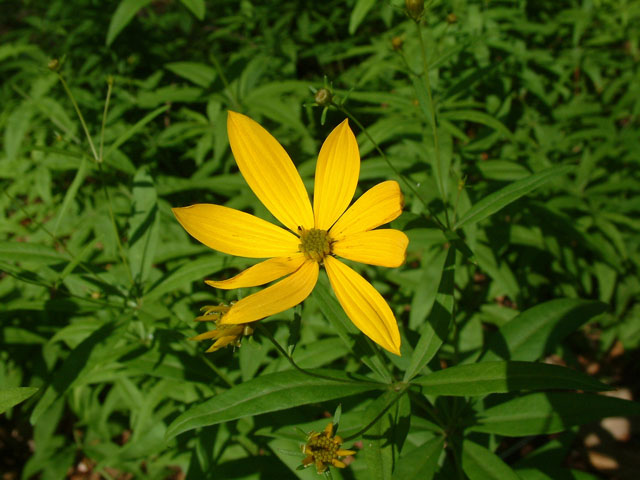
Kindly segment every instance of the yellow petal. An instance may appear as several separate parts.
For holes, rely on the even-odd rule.
[[[385,181],[373,187],[363,194],[337,221],[330,231],[332,238],[337,240],[349,234],[371,230],[379,226],[390,222],[400,215],[403,207],[403,196],[397,181]]]
[[[406,258],[406,251],[408,244],[408,238],[403,232],[393,229],[380,229],[351,234],[333,243],[332,248],[332,252],[341,257],[358,262],[387,267],[397,267],[403,264]]]
[[[252,190],[260,200],[279,221],[294,232],[301,226],[308,229],[313,227],[313,214],[309,198],[303,183],[291,159],[277,140],[255,121],[244,115],[229,111],[227,125],[230,146],[240,171]]]
[[[252,322],[286,310],[300,303],[308,297],[317,282],[319,267],[318,262],[307,260],[298,270],[279,282],[244,298],[234,304],[221,321],[222,324],[236,324]]]
[[[339,124],[326,139],[320,151],[316,167],[315,178],[314,203],[315,225],[317,229],[328,230],[346,209],[351,201],[356,188],[360,169],[360,156],[357,141],[346,120]]]
[[[209,286],[222,289],[232,289],[256,286],[265,284],[278,279],[295,271],[303,264],[307,258],[301,253],[285,257],[272,258],[252,266],[228,280],[220,281],[213,281],[209,280],[205,281]]]
[[[356,272],[340,261],[332,257],[326,257],[324,263],[333,289],[341,305],[355,326],[375,342],[392,353],[400,356],[400,336],[396,320],[390,308],[382,296],[376,291],[372,285]]]
[[[341,456],[347,456],[354,455],[358,452],[352,450],[340,449],[338,451],[337,449],[336,455]]]
[[[197,204],[187,207],[172,209],[175,216],[188,233],[199,241],[211,248],[228,254],[245,257],[257,258],[282,257],[298,253],[299,238],[284,229],[252,215],[223,206],[210,204]]]

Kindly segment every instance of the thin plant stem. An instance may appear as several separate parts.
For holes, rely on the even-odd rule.
[[[388,362],[386,358],[384,358],[378,346],[372,341],[367,337],[365,338],[370,348],[374,353],[384,368],[390,380],[394,382],[398,381],[388,367]]]
[[[392,400],[376,415],[374,419],[362,428],[353,434],[348,436],[343,439],[345,441],[350,441],[360,436],[370,429],[393,405],[395,405],[404,394],[409,386],[409,384],[403,384],[396,392],[396,394]]]
[[[57,290],[57,286],[50,284],[39,278],[36,279],[24,277],[18,273],[12,271],[0,262],[0,266],[2,266],[2,271],[20,281],[43,287],[49,290],[55,290],[60,293],[69,297],[107,307],[120,309],[124,306],[110,302],[101,300],[90,297],[85,297],[62,290]],[[37,276],[37,273],[33,274]]]
[[[323,375],[308,371],[298,365],[279,343],[268,329],[262,325],[258,324],[257,329],[267,337],[276,348],[281,355],[286,358],[293,368],[306,375],[314,377],[338,382],[356,384],[365,384],[374,385],[382,388],[384,384],[373,382],[367,382],[356,380],[337,378],[331,376]]]
[[[417,404],[424,409],[431,418],[435,424],[437,424],[443,432],[445,430],[445,426],[441,418],[437,414],[434,408],[419,392],[411,391],[412,397]]]
[[[103,160],[104,132],[105,132],[106,121],[113,85],[113,78],[110,76],[107,82],[108,86],[107,94],[104,107],[102,120],[101,127],[100,139],[98,159],[98,163],[101,163]]]
[[[83,116],[76,101],[65,80],[63,76],[58,72],[57,75],[74,107],[80,121],[83,129],[88,141],[94,158],[97,164],[99,160],[98,154],[96,150],[91,136]]]
[[[64,243],[59,240],[56,235],[52,232],[41,222],[37,219],[31,216],[21,204],[17,203],[15,198],[10,195],[5,188],[4,193],[12,202],[16,202],[17,206],[25,215],[48,235],[52,239],[54,243],[60,246],[66,254],[70,257],[71,261],[76,261],[76,255],[71,252]],[[98,283],[102,283],[102,279],[93,271],[87,267],[81,260],[77,265],[81,268],[89,275],[93,277]],[[52,286],[57,288],[57,285]]]
[[[445,220],[448,228],[450,225],[448,210],[448,202],[445,193],[440,163],[440,157],[439,142],[437,130],[435,107],[432,94],[429,73],[429,69],[421,27],[419,21],[414,21],[420,46],[423,65],[423,76],[430,106],[430,120],[434,142],[435,162],[434,161],[437,179],[437,183],[439,187],[444,205]]]
[[[207,357],[205,353],[199,352],[202,359],[207,366],[225,383],[231,388],[235,386],[234,382],[222,371],[210,360]],[[195,345],[194,348],[195,350]]]
[[[218,74],[220,77],[234,104],[234,107],[238,108],[240,107],[240,103],[237,98],[235,93],[234,93],[221,65],[220,64],[215,54],[211,54],[210,57]]]
[[[424,218],[430,221],[434,222],[439,229],[445,231],[448,229],[429,208],[428,203],[422,196],[412,183],[396,168],[379,146],[370,135],[368,131],[358,119],[342,104],[337,104],[332,102],[332,105],[341,111],[355,123],[360,128],[367,138],[373,145],[376,150],[382,157],[398,178],[409,188],[425,207],[429,213],[429,216]]]
[[[116,241],[122,262],[125,266],[131,285],[135,284],[130,266],[126,258],[115,219],[111,199],[107,188],[104,182],[104,171],[102,167],[102,158],[97,153],[91,136],[88,130],[86,123],[77,103],[64,78],[58,71],[57,75],[74,107],[82,126],[91,149],[95,161],[98,166],[101,180],[101,185],[106,197],[108,209],[112,226],[114,230]],[[104,127],[112,86],[110,81],[108,89],[103,116],[103,131],[101,134],[101,144],[100,146],[102,154],[102,140],[104,133]]]

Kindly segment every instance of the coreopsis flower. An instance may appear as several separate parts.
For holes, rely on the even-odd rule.
[[[340,468],[345,468],[346,464],[338,458],[356,454],[355,450],[348,450],[340,448],[343,442],[342,437],[333,434],[333,424],[331,421],[322,433],[312,432],[309,435],[306,443],[302,448],[303,453],[307,455],[302,461],[302,465],[306,467],[314,463],[318,474],[324,473],[330,465]]]
[[[202,308],[202,314],[195,319],[197,321],[210,321],[215,323],[215,328],[211,330],[190,338],[197,341],[209,339],[215,340],[207,352],[214,352],[229,345],[240,348],[242,337],[252,335],[253,329],[249,324],[223,324],[222,320],[231,307],[224,305],[213,306],[209,305]]]
[[[371,188],[349,207],[357,185],[360,167],[360,157],[357,143],[346,119],[332,131],[321,148],[316,167],[313,209],[301,178],[289,156],[273,136],[252,119],[239,113],[229,112],[227,124],[230,145],[240,172],[258,198],[286,228],[280,227],[250,214],[220,205],[198,204],[173,210],[178,220],[190,235],[211,248],[231,255],[267,259],[226,280],[205,282],[210,286],[222,289],[231,289],[263,285],[283,277],[284,279],[240,300],[232,306],[218,324],[246,324],[286,310],[300,303],[308,297],[317,282],[320,265],[326,269],[331,285],[341,305],[352,322],[366,335],[387,350],[399,356],[400,337],[396,320],[387,303],[371,284],[337,257],[378,266],[397,267],[404,262],[409,238],[402,232],[394,229],[374,229],[399,217],[403,206],[403,197],[397,181],[385,181]]]

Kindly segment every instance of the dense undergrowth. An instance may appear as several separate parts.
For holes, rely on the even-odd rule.
[[[633,400],[640,392],[640,156],[640,1],[531,1],[435,0],[415,23],[401,2],[350,1],[52,1],[4,1],[0,6],[0,190],[0,407],[11,408],[0,418],[1,470],[7,479],[109,478],[265,479],[318,477],[314,468],[298,471],[306,433],[323,429],[338,407],[339,434],[358,451],[348,469],[331,471],[336,479],[470,478],[475,479],[599,478],[594,458],[582,448],[578,426],[613,415],[637,416],[639,404],[581,391],[614,387]],[[208,329],[192,320],[203,305],[234,301],[250,292],[212,290],[203,278],[225,279],[253,262],[212,251],[189,238],[169,209],[204,202],[228,205],[273,220],[239,174],[229,148],[226,125],[227,110],[242,112],[260,122],[286,148],[311,192],[319,146],[333,128],[347,116],[359,142],[362,165],[357,196],[381,180],[398,179],[405,195],[405,211],[392,225],[410,236],[406,265],[395,270],[364,266],[360,271],[382,293],[397,317],[403,341],[401,358],[377,350],[348,322],[324,278],[304,305],[266,319],[242,347],[205,354],[206,346],[187,339]],[[613,449],[610,474],[633,479],[633,461],[615,455],[640,446],[637,431]],[[358,375],[383,387],[368,389],[361,383],[309,383],[315,369]],[[334,97],[332,106],[318,106],[313,92],[326,86]],[[545,371],[546,362],[570,368]]]

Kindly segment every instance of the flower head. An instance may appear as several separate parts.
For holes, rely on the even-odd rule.
[[[242,337],[252,335],[253,329],[250,325],[246,324],[229,325],[221,322],[225,314],[230,310],[231,306],[219,305],[217,306],[205,306],[200,310],[204,313],[195,319],[197,321],[211,321],[215,323],[215,328],[209,331],[191,338],[191,340],[198,340],[212,339],[216,341],[213,344],[206,352],[213,352],[229,345],[236,347],[240,347]]]
[[[302,448],[303,453],[307,455],[302,461],[302,465],[306,467],[313,463],[316,465],[316,469],[318,474],[324,473],[330,464],[339,468],[345,468],[347,465],[338,458],[357,454],[352,450],[347,450],[339,448],[343,442],[342,437],[333,435],[333,424],[331,421],[322,433],[312,432],[309,435],[306,443]]]
[[[400,337],[396,320],[385,300],[366,280],[337,257],[378,266],[397,267],[404,263],[408,239],[403,232],[393,229],[374,229],[397,218],[403,209],[403,196],[396,181],[385,181],[371,188],[349,207],[357,185],[360,167],[360,157],[357,143],[346,119],[332,131],[321,148],[316,167],[313,209],[303,183],[293,163],[281,145],[260,124],[241,114],[229,111],[227,126],[230,144],[239,170],[257,197],[286,228],[282,228],[252,215],[220,205],[198,204],[173,210],[179,222],[193,237],[213,249],[236,256],[267,259],[226,280],[205,282],[214,288],[229,289],[258,286],[286,277],[280,281],[235,303],[220,321],[220,325],[235,325],[246,324],[289,309],[306,299],[316,284],[320,267],[324,266],[340,304],[354,324],[371,339],[392,353],[399,355]]]

